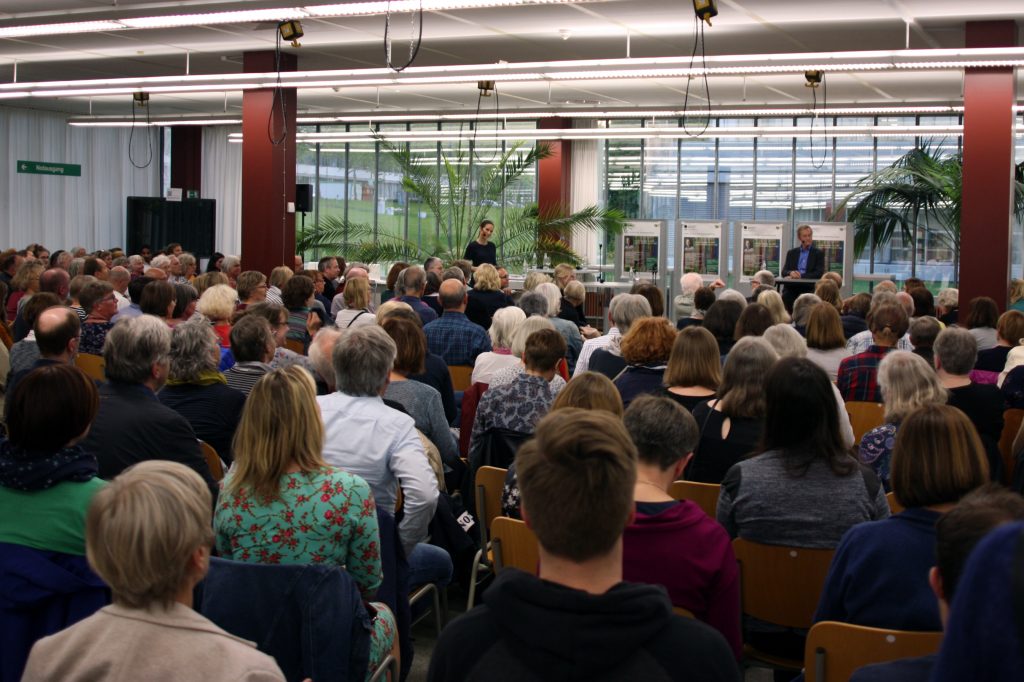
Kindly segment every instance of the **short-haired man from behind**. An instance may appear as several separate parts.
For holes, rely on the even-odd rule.
[[[622,582],[623,531],[634,517],[633,491],[636,478],[636,450],[622,424],[608,415],[569,407],[546,416],[538,425],[535,438],[522,446],[517,455],[523,517],[538,537],[540,562],[539,578],[512,568],[504,569],[484,595],[484,604],[451,624],[443,633],[433,653],[427,680],[450,682],[461,680],[602,680],[683,679],[710,681],[741,679],[733,656],[723,637],[699,621],[675,616],[663,588]]]
[[[492,349],[491,342],[486,330],[469,320],[464,313],[468,300],[466,285],[453,279],[443,282],[439,290],[440,301],[445,311],[441,318],[424,325],[423,330],[427,338],[429,351],[442,357],[448,366],[465,365],[473,365],[477,356]]]
[[[70,308],[59,306],[46,309],[37,317],[33,328],[39,358],[28,368],[13,373],[9,376],[5,392],[9,396],[13,395],[14,389],[20,380],[31,371],[39,367],[55,364],[71,364],[77,354],[81,328],[81,324],[77,315]]]
[[[673,481],[679,480],[698,442],[699,430],[696,421],[684,407],[667,397],[642,396],[631,403],[623,417],[624,424],[638,452],[638,473],[635,487],[636,517],[624,533],[623,576],[628,580],[665,586],[673,605],[686,609],[716,629],[727,639],[737,659],[742,655],[739,582],[736,560],[728,533],[692,501],[673,499],[667,492]]]
[[[944,626],[948,626],[950,621],[950,606],[960,585],[960,580],[972,551],[979,542],[994,529],[1005,524],[1024,519],[1024,499],[996,484],[989,484],[966,495],[955,507],[940,518],[936,526],[936,566],[932,567],[929,576],[929,583],[938,601],[940,616]],[[849,682],[926,682],[932,678],[931,674],[936,665],[938,654],[899,660],[867,666],[855,672]],[[944,679],[998,679],[992,678],[952,676]],[[969,610],[975,605],[961,602],[962,606]]]

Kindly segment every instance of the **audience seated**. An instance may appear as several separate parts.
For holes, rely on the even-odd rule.
[[[519,377],[525,373],[525,360],[523,356],[527,340],[533,333],[543,330],[554,330],[554,326],[548,318],[538,315],[532,315],[517,325],[510,350],[513,357],[517,358],[518,362],[514,365],[505,368],[494,373],[489,383],[490,388],[508,385],[515,382]],[[566,386],[566,381],[555,372],[549,382],[552,393],[556,395]]]
[[[31,368],[36,361],[40,359],[40,350],[35,339],[33,331],[37,317],[44,311],[50,308],[65,305],[54,293],[42,292],[31,297],[22,308],[22,316],[30,331],[23,339],[12,345],[9,351],[11,373],[17,373]],[[76,315],[81,320],[81,316]]]
[[[860,522],[887,518],[890,512],[883,488],[873,472],[856,461],[843,446],[830,383],[824,371],[807,359],[783,358],[770,370],[765,387],[766,415],[760,455],[733,465],[723,479],[716,516],[731,536],[763,544],[826,549],[835,548],[845,531]],[[803,658],[803,635],[778,626],[750,620],[745,640],[759,649],[790,658]]]
[[[347,570],[367,602],[372,599],[381,583],[380,539],[374,501],[369,485],[360,477],[328,465],[323,458],[324,429],[316,403],[314,383],[308,373],[297,366],[273,371],[256,383],[238,427],[236,442],[236,464],[226,476],[215,515],[216,546],[220,555],[237,561],[277,564],[335,564]],[[395,619],[383,604],[372,604],[376,614],[371,635],[370,670],[378,666],[394,645]]]
[[[998,447],[1003,428],[1003,399],[999,389],[994,385],[973,383],[969,375],[974,364],[977,353],[971,332],[957,327],[951,327],[942,331],[937,338],[934,347],[934,360],[939,382],[949,391],[948,404],[963,411],[975,426],[987,453],[990,473],[993,480],[1002,480],[1003,472],[1002,458]]]
[[[51,269],[45,271],[40,275],[39,292],[51,293],[57,296],[58,305],[66,305],[69,294],[69,277],[66,271],[62,269]],[[10,319],[6,321],[13,324],[13,342],[21,341],[32,329],[32,325],[24,319],[23,310],[28,301],[19,307],[17,318]]]
[[[140,309],[142,313],[158,317],[170,326],[173,320],[173,314],[176,303],[176,294],[174,285],[166,281],[156,280],[146,285],[142,292],[140,303]]]
[[[409,267],[409,263],[403,261],[399,261],[392,264],[385,279],[385,290],[381,292],[380,302],[383,303],[396,297],[396,284],[399,274],[405,269]]]
[[[294,275],[284,285],[281,296],[283,305],[288,312],[288,327],[286,338],[302,343],[303,353],[307,352],[312,337],[322,324],[321,318],[312,309],[314,300],[314,285],[311,279],[303,275]]]
[[[103,353],[107,382],[100,387],[100,403],[98,413],[83,447],[97,456],[100,477],[110,480],[135,463],[152,459],[177,461],[196,471],[206,482],[215,499],[218,486],[211,475],[192,428],[184,417],[160,403],[156,395],[168,378],[171,341],[171,330],[158,318],[147,314],[119,322],[108,334]]]
[[[217,337],[205,320],[197,320],[174,327],[171,340],[169,377],[164,387],[157,395],[161,403],[175,411],[187,420],[198,438],[212,446],[223,460],[230,464],[233,460],[232,441],[246,401],[245,394],[228,386],[225,376],[219,372],[220,350]]]
[[[551,414],[539,424],[536,438],[524,445],[517,456],[521,476],[523,516],[538,538],[540,560],[539,577],[510,568],[502,570],[483,596],[484,604],[446,627],[433,653],[427,680],[450,682],[473,679],[565,679],[596,680],[659,679],[740,680],[733,655],[722,636],[701,622],[674,616],[663,588],[622,582],[622,534],[633,514],[633,487],[636,477],[636,451],[622,425],[603,414],[568,408]]]
[[[140,276],[132,279],[128,286],[128,295],[130,300],[130,304],[123,308],[119,308],[118,313],[111,319],[115,324],[122,319],[132,317],[136,317],[143,314],[141,308],[141,300],[142,294],[145,288],[154,279],[144,276]]]
[[[909,327],[909,322],[906,313],[899,305],[892,303],[883,303],[872,307],[867,320],[873,343],[866,349],[842,360],[837,373],[837,385],[844,400],[853,401],[881,402],[882,398],[877,381],[877,372],[878,366],[884,356],[892,351]]]
[[[338,339],[331,355],[334,369],[336,392],[316,398],[325,427],[324,459],[330,464],[362,477],[371,487],[376,504],[393,515],[400,487],[403,498],[403,515],[399,527],[399,535],[410,565],[410,584],[448,583],[452,570],[451,559],[444,550],[424,543],[427,537],[427,527],[434,514],[438,498],[437,480],[427,460],[412,417],[386,406],[382,399],[397,352],[394,342],[381,327],[368,325],[347,330]]]
[[[986,296],[973,298],[970,302],[968,316],[966,322],[967,328],[976,339],[979,352],[994,348],[997,343],[997,332],[996,328],[999,318],[999,309],[994,299]]]
[[[272,268],[269,278],[269,285],[266,300],[271,303],[279,305],[285,305],[282,297],[283,289],[286,284],[295,274],[293,269],[284,265]]]
[[[664,387],[659,394],[669,397],[691,412],[701,403],[713,399],[721,381],[721,364],[716,341],[709,331],[700,326],[690,326],[682,329],[675,338],[664,376]]]
[[[692,459],[685,470],[686,480],[708,483],[720,483],[732,466],[755,451],[761,439],[766,406],[764,393],[766,377],[779,357],[764,338],[748,337],[738,342],[726,360],[715,399],[698,405],[693,410],[693,415],[700,428],[700,437]]]
[[[982,489],[966,498],[939,523],[938,565],[933,571],[932,581],[945,621],[945,635],[940,653],[934,658],[933,675],[926,679],[927,670],[920,672],[918,678],[941,682],[964,680],[991,682],[1021,679],[1024,674],[1024,651],[1020,626],[1024,588],[1020,583],[1022,543],[1024,539],[1024,525],[1020,521],[1024,516],[1020,498],[1004,490]]]
[[[212,539],[211,518],[212,498],[201,477],[179,463],[148,461],[133,466],[96,494],[86,518],[86,544],[89,563],[111,588],[114,603],[56,635],[40,640],[33,649],[23,679],[27,681],[111,679],[168,680],[180,679],[216,681],[230,679],[285,680],[273,658],[257,651],[254,644],[230,635],[192,609],[193,588],[201,582],[208,569]]]
[[[26,300],[39,291],[41,275],[44,269],[43,263],[36,261],[25,261],[18,269],[10,284],[11,290],[7,298],[6,311],[6,319],[12,321],[16,319],[17,313],[23,298]]]
[[[247,396],[257,381],[272,369],[270,363],[276,351],[276,344],[273,331],[265,318],[251,313],[243,316],[230,329],[231,352],[235,362],[224,374],[229,387]]]
[[[572,322],[559,318],[561,295],[556,285],[552,283],[542,283],[536,287],[535,292],[541,295],[546,299],[547,305],[545,315],[551,321],[555,328],[565,339],[567,346],[565,357],[568,364],[568,370],[571,375],[574,370],[575,364],[583,345],[583,339],[578,326]]]
[[[113,326],[111,319],[117,312],[117,305],[112,286],[109,282],[97,280],[85,285],[79,295],[79,300],[83,308],[87,313],[86,319],[81,326],[81,336],[79,346],[79,352],[97,355],[102,354],[103,344],[107,334]]]
[[[842,360],[849,356],[841,320],[836,308],[827,302],[823,302],[812,307],[809,314],[805,331],[807,358],[822,368],[834,383],[837,379],[839,366]]]
[[[235,309],[237,298],[235,290],[226,284],[216,284],[201,292],[196,307],[196,311],[206,317],[213,326],[214,330],[218,337],[222,348],[230,348],[231,344],[230,340],[231,328],[230,320]]]
[[[904,295],[906,307],[894,292],[882,290],[876,284],[875,293],[871,299],[871,304],[865,319],[868,328],[850,337],[846,345],[852,356],[867,351],[870,346],[875,345],[874,334],[870,327],[870,317],[871,311],[884,305],[895,305],[903,311],[907,319],[907,329],[909,329],[909,317],[912,310],[912,300],[908,295]],[[908,334],[904,333],[895,344],[895,348],[912,352],[913,348]]]
[[[484,328],[470,321],[464,313],[468,301],[466,286],[458,280],[452,279],[443,282],[439,290],[439,299],[444,309],[444,314],[439,318],[424,325],[423,330],[426,336],[430,352],[442,357],[448,366],[473,365],[477,356],[491,350],[491,342]]]
[[[439,392],[442,401],[445,417],[449,424],[455,421],[457,413],[455,403],[453,384],[448,367],[443,358],[430,352],[428,348],[424,364],[424,372],[409,376],[410,379],[430,386]],[[421,319],[408,304],[398,301],[392,300],[380,307],[376,314],[377,324],[381,324],[389,317],[400,317],[414,322],[418,325],[422,325]]]
[[[802,336],[806,337],[806,328],[811,311],[814,307],[822,302],[820,298],[816,294],[810,293],[805,293],[799,295],[794,301],[792,309],[792,325]]]
[[[818,296],[823,302],[831,306],[838,312],[842,309],[842,300],[840,296],[839,285],[823,277],[814,287],[814,294]]]
[[[910,413],[923,406],[946,404],[947,393],[940,383],[934,371],[920,357],[899,350],[884,357],[878,368],[878,384],[884,398],[885,411],[883,424],[868,431],[863,437],[859,445],[858,458],[862,463],[871,467],[878,476],[886,490],[890,490],[890,467],[894,446],[901,421]]]
[[[172,314],[172,319],[168,322],[172,328],[191,319],[195,313],[198,302],[198,295],[192,284],[179,282],[173,285],[175,292],[175,305]]]
[[[247,307],[241,314],[236,314],[233,323],[237,323],[243,316],[255,316],[265,319],[270,326],[276,348],[270,363],[272,369],[277,369],[293,365],[299,365],[313,373],[312,367],[307,357],[290,349],[285,346],[288,327],[288,314],[284,307],[276,304],[264,302]]]
[[[677,319],[683,319],[693,314],[696,310],[694,298],[696,291],[704,286],[703,280],[700,274],[695,272],[690,272],[682,275],[680,279],[680,293],[673,299],[674,311]]]
[[[792,320],[790,315],[786,310],[781,294],[772,288],[769,288],[760,290],[756,297],[756,301],[767,308],[772,315],[773,324],[790,324]]]
[[[241,273],[238,277],[236,291],[239,302],[237,306],[237,310],[244,310],[249,306],[264,302],[266,300],[268,289],[267,277],[262,272],[250,270]]]
[[[640,396],[625,410],[623,422],[638,453],[636,484],[634,490],[635,518],[626,529],[623,539],[623,578],[629,581],[658,584],[665,588],[673,605],[687,610],[719,631],[729,643],[737,660],[741,657],[739,574],[729,535],[693,501],[676,501],[667,492],[673,481],[679,479],[696,446],[699,435],[696,422],[686,410],[665,397]]]
[[[633,283],[629,293],[643,296],[649,302],[652,312],[652,316],[661,317],[665,315],[665,305],[664,296],[660,286],[650,281],[641,281]],[[727,290],[722,294],[725,294],[732,290]],[[745,298],[742,303],[745,305]]]
[[[649,317],[636,321],[621,341],[620,350],[627,365],[613,380],[626,408],[639,395],[655,393],[662,389],[665,370],[677,333],[668,320],[663,317]]]
[[[473,288],[469,291],[465,314],[470,321],[485,329],[489,329],[495,312],[505,307],[514,305],[513,299],[501,291],[501,282],[496,268],[487,262],[477,267],[473,277],[474,281]]]
[[[1003,371],[1009,352],[1020,343],[1021,338],[1024,337],[1024,313],[1016,310],[1009,310],[1001,315],[998,320],[996,330],[996,343],[994,347],[984,350],[979,350],[976,363],[974,369],[978,370],[998,373]]]
[[[870,309],[873,300],[871,294],[859,293],[847,299],[844,303],[841,319],[844,336],[848,341],[854,336],[867,330],[866,316]]]
[[[815,621],[838,621],[879,628],[918,631],[941,630],[939,612],[928,584],[928,571],[935,563],[936,522],[965,495],[988,482],[988,469],[984,450],[969,420],[956,409],[940,404],[929,404],[910,412],[900,427],[892,460],[892,481],[895,498],[905,510],[887,519],[860,524],[846,532],[837,549],[816,612]]]
[[[690,315],[686,317],[679,317],[677,323],[677,329],[682,329],[688,326],[701,326],[706,315],[707,311],[716,300],[714,290],[710,287],[702,286],[693,295],[692,311]]]
[[[371,301],[371,293],[369,281],[365,279],[355,279],[350,282],[351,286],[347,286],[341,296],[345,307],[337,312],[335,316],[335,324],[340,330],[356,326],[375,323],[375,316],[369,309]]]
[[[912,321],[909,328],[910,339],[913,347],[913,353],[923,358],[930,367],[934,367],[934,355],[933,350],[934,342],[943,327],[936,317],[921,317]]]
[[[651,316],[650,301],[637,294],[617,294],[609,304],[609,319],[612,325],[607,336],[587,341],[584,345],[574,372],[595,371],[611,379],[625,368],[626,364],[621,355],[621,340],[628,333],[633,324],[639,320]]]
[[[580,408],[588,410],[603,410],[612,414],[617,418],[621,418],[623,413],[623,404],[610,379],[595,372],[586,372],[572,378],[554,400],[549,412],[570,407]],[[520,519],[520,498],[515,461],[508,468],[502,496],[502,514],[511,518]]]
[[[713,334],[718,344],[720,357],[726,357],[736,342],[734,336],[735,328],[743,309],[743,305],[735,301],[724,299],[719,299],[708,308],[703,321],[703,327]]]
[[[601,333],[590,326],[585,313],[586,289],[584,284],[574,279],[566,284],[563,293],[559,318],[567,320],[576,324],[584,338],[594,338]]]
[[[423,267],[413,265],[399,273],[396,283],[396,296],[395,300],[407,303],[420,318],[423,326],[437,319],[439,315],[435,310],[421,299],[425,292],[426,284],[426,277]],[[333,305],[332,312],[336,312]],[[337,305],[337,296],[335,300]]]
[[[399,403],[409,416],[413,417],[417,428],[437,447],[446,470],[451,473],[448,477],[449,489],[454,489],[459,486],[465,466],[460,458],[458,446],[445,417],[440,395],[436,389],[423,383],[409,380],[410,375],[422,373],[425,365],[426,347],[426,338],[418,323],[397,317],[389,317],[381,325],[395,343],[397,352],[389,377],[388,385],[383,395],[385,399]]]
[[[8,375],[4,394],[9,397],[13,395],[18,383],[30,372],[39,367],[57,364],[72,364],[77,354],[80,334],[80,323],[77,315],[66,306],[54,306],[43,311],[37,316],[33,328],[34,342],[39,355],[38,359],[28,367]]]
[[[750,303],[744,308],[736,324],[734,331],[734,339],[737,340],[745,336],[761,336],[769,328],[774,324],[774,317],[767,307],[757,303]]]
[[[514,336],[518,325],[526,319],[525,314],[520,307],[509,305],[494,312],[488,331],[492,347],[492,351],[482,353],[476,358],[471,378],[471,383],[490,384],[493,375],[499,371],[519,364],[519,358],[510,352]]]

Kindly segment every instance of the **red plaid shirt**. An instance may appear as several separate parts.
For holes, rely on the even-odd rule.
[[[877,382],[878,365],[886,354],[895,349],[891,347],[883,347],[872,345],[865,351],[846,358],[841,361],[838,372],[837,383],[839,390],[846,402],[855,401],[882,402],[882,394]]]

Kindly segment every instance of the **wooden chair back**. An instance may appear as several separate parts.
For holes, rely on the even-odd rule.
[[[488,533],[493,521],[502,515],[501,500],[504,484],[507,473],[506,469],[488,466],[482,466],[476,471],[475,482],[476,508],[479,521],[481,525],[481,545],[486,546],[488,539]]]
[[[884,403],[857,401],[851,401],[844,404],[849,415],[854,435],[854,444],[858,445],[865,434],[872,429],[882,425],[884,421]]]
[[[1004,424],[999,443],[999,450],[1002,457],[1004,468],[1004,479],[1007,484],[1012,484],[1015,464],[1013,444],[1024,420],[1024,409],[1013,408],[1004,411]]]
[[[896,498],[894,492],[890,492],[886,494],[886,498],[892,515],[904,511],[904,507],[899,502]]]
[[[669,495],[676,500],[689,500],[695,502],[710,518],[715,519],[720,489],[720,485],[681,480],[673,482],[668,491]]]
[[[882,629],[828,621],[813,625],[805,644],[805,682],[846,682],[855,670],[865,665],[911,657],[919,657],[935,653],[940,649],[943,632],[916,632]]]
[[[473,367],[469,365],[453,365],[448,367],[449,372],[452,382],[454,391],[465,391],[472,385],[471,380]]]
[[[207,464],[214,479],[219,482],[224,478],[224,474],[223,463],[215,449],[209,443],[199,440],[200,446]]]
[[[766,545],[736,538],[733,542],[733,549],[740,567],[742,608],[744,613],[764,621],[792,628],[810,629],[834,552],[830,549],[811,549]]]
[[[105,381],[105,363],[104,358],[100,355],[80,353],[75,357],[75,365],[93,380],[100,381]]]
[[[507,567],[512,567],[537,575],[539,566],[539,545],[535,534],[526,525],[524,521],[499,516],[493,520],[491,527],[491,538],[496,573]]]
[[[306,355],[306,350],[305,345],[301,339],[287,338],[285,340],[285,348],[301,355]]]

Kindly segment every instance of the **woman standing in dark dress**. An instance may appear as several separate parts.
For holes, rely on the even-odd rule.
[[[484,219],[480,224],[479,229],[479,234],[476,240],[467,245],[464,256],[464,259],[471,261],[474,268],[482,264],[487,263],[496,266],[496,246],[488,241],[494,230],[494,225],[492,221]]]

